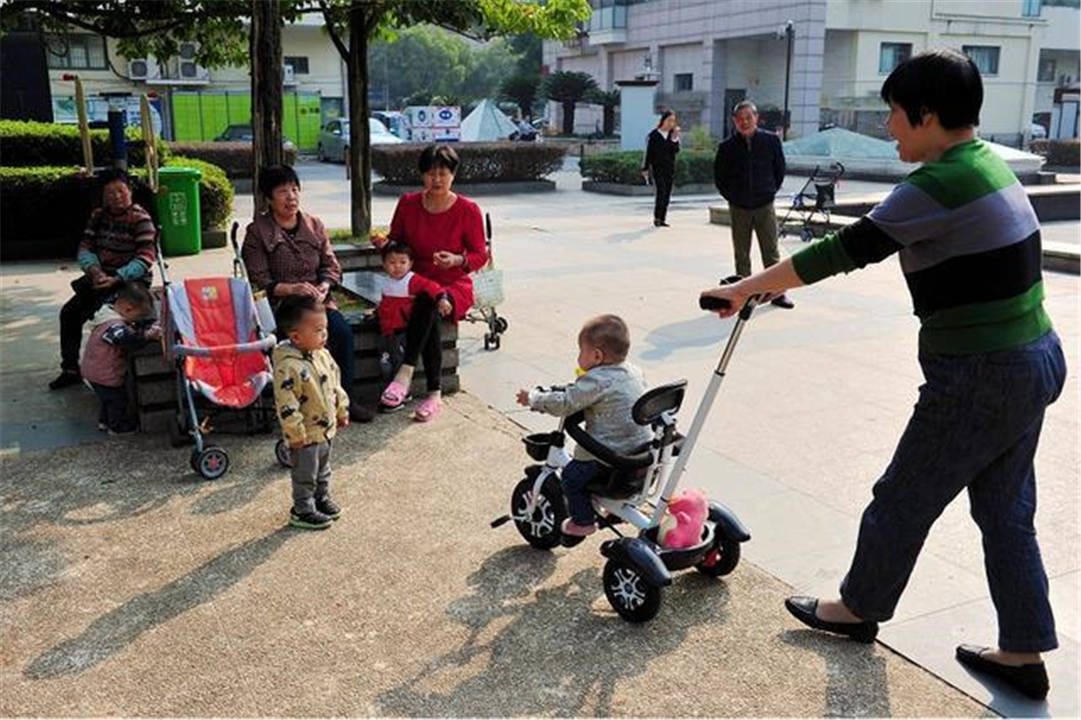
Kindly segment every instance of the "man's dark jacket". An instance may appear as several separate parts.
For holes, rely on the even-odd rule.
[[[772,202],[783,181],[785,173],[785,163],[781,140],[775,134],[759,129],[751,136],[750,147],[742,134],[735,132],[719,144],[714,165],[715,186],[730,205],[746,209],[754,209]]]

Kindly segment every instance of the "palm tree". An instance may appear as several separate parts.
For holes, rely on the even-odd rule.
[[[546,77],[542,86],[542,93],[547,99],[561,103],[563,111],[563,135],[573,135],[575,106],[589,91],[597,89],[596,81],[586,72],[559,71]]]
[[[505,79],[501,84],[499,90],[500,97],[513,102],[517,104],[523,118],[532,115],[540,80],[539,76],[523,74],[516,74]]]
[[[620,104],[620,92],[618,89],[610,91],[602,91],[599,88],[588,93],[585,98],[586,102],[597,105],[601,105],[603,109],[603,135],[610,136],[614,134],[615,107]]]

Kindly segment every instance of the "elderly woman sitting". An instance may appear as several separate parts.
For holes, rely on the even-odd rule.
[[[275,310],[285,296],[309,295],[324,303],[327,309],[328,331],[327,347],[340,369],[342,384],[352,398],[355,360],[352,330],[328,292],[341,279],[341,269],[332,249],[323,224],[318,218],[301,212],[299,208],[300,183],[294,169],[283,166],[272,166],[262,171],[259,178],[259,189],[268,202],[268,211],[258,216],[247,226],[242,255],[252,286],[265,291]],[[359,422],[370,422],[374,416],[374,411],[353,400],[350,405],[350,419]]]
[[[469,274],[488,262],[481,211],[475,203],[451,191],[459,159],[451,147],[431,145],[422,152],[418,163],[424,190],[403,195],[398,201],[387,239],[372,238],[379,247],[389,240],[401,241],[412,247],[415,255],[415,272],[445,287],[449,299],[437,302],[424,295],[418,296],[407,326],[404,360],[395,378],[382,393],[381,404],[385,410],[397,409],[405,403],[418,359],[423,356],[428,394],[415,411],[415,419],[422,422],[434,419],[441,409],[441,384],[442,352],[439,316],[455,321],[465,317],[474,302],[473,285]]]

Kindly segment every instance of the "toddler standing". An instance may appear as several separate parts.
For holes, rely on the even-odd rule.
[[[341,508],[330,498],[329,485],[331,476],[330,443],[338,428],[349,424],[349,397],[341,385],[339,368],[325,346],[327,338],[327,318],[324,306],[311,296],[287,296],[278,308],[278,330],[287,336],[273,351],[275,405],[284,438],[290,449],[292,461],[292,504],[289,525],[307,529],[325,529],[340,516]]]
[[[113,435],[133,434],[137,428],[137,420],[131,411],[126,385],[128,353],[141,347],[151,340],[160,339],[161,333],[154,314],[153,300],[145,285],[138,282],[125,282],[116,293],[112,309],[120,316],[101,323],[94,327],[85,348],[80,366],[83,379],[87,380],[101,403],[97,427]]]

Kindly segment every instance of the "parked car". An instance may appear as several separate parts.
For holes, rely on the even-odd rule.
[[[398,137],[404,141],[407,137],[406,116],[401,111],[372,111],[371,117],[381,122],[387,129],[392,134]]]
[[[344,119],[335,119],[326,123],[318,137],[317,154],[319,161],[325,161],[346,162],[349,144],[350,122]],[[380,121],[373,118],[369,118],[370,139],[372,144],[401,144],[402,140],[389,132]]]
[[[238,142],[252,142],[254,138],[253,127],[249,124],[236,124],[227,126],[223,132],[213,139],[215,141],[224,142],[229,141]],[[296,145],[288,138],[283,135],[283,150],[296,152]]]

